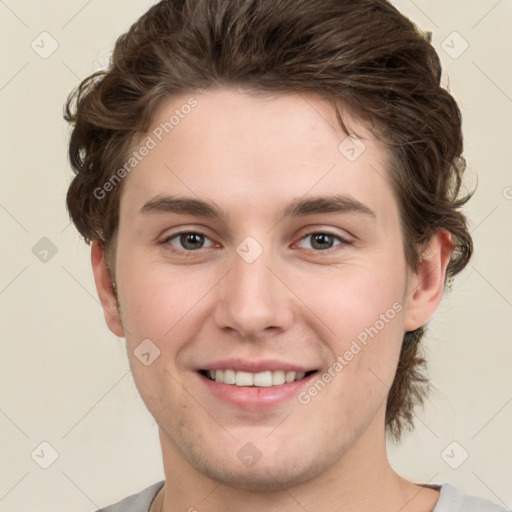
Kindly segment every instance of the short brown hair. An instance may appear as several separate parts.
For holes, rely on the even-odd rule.
[[[75,176],[68,190],[67,205],[71,218],[86,242],[98,239],[109,251],[115,244],[123,182],[104,198],[94,193],[124,165],[134,141],[148,130],[155,112],[162,100],[172,95],[225,86],[236,86],[259,93],[293,93],[314,92],[331,101],[341,125],[348,134],[338,109],[340,103],[358,116],[389,149],[392,164],[389,172],[400,210],[405,254],[409,267],[417,269],[423,247],[440,228],[451,232],[455,248],[447,272],[447,282],[466,266],[472,253],[472,241],[461,208],[470,196],[459,197],[464,166],[460,111],[453,97],[440,86],[441,72],[440,60],[428,37],[386,0],[167,0],[154,5],[117,40],[109,67],[86,78],[69,96],[65,108],[65,119],[73,125],[69,146],[69,157]],[[413,410],[428,394],[428,380],[423,371],[426,365],[419,342],[424,334],[424,327],[405,334],[396,375],[388,396],[385,424],[394,441],[399,441],[405,426],[413,430]]]

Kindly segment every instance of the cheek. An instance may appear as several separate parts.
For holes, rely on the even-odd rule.
[[[187,317],[194,313],[203,298],[215,283],[215,278],[204,271],[181,269],[177,271],[172,271],[169,266],[161,263],[153,263],[141,260],[128,262],[118,269],[123,285],[120,289],[120,301],[123,324],[128,332],[127,338],[149,338],[159,344],[165,344],[165,340],[175,337],[188,324]]]
[[[385,271],[375,266],[354,264],[316,281],[316,287],[305,288],[307,280],[304,280],[302,289],[305,297],[309,297],[308,305],[328,329],[324,329],[329,345],[330,356],[333,361],[341,359],[343,368],[337,375],[342,375],[341,379],[336,379],[339,383],[338,392],[343,394],[349,390],[353,397],[339,397],[351,404],[357,395],[357,403],[364,399],[381,397],[389,388],[394,377],[404,330],[403,307],[403,295],[405,287],[405,276],[396,270]],[[319,321],[312,317],[312,321],[318,330]]]
[[[345,342],[350,339],[356,338],[360,333],[362,339],[369,328],[373,332],[375,326],[379,332],[396,333],[401,332],[403,325],[401,312],[403,308],[403,298],[405,287],[405,279],[403,275],[367,264],[353,264],[332,271],[312,281],[305,276],[301,284],[301,293],[307,304],[330,329],[332,334],[335,338]]]

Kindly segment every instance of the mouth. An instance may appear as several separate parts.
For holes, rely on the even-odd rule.
[[[209,380],[217,383],[240,387],[259,388],[268,388],[301,381],[318,371],[314,370],[303,372],[299,372],[287,370],[267,370],[256,373],[231,369],[204,369],[198,371],[201,375]]]
[[[310,384],[320,370],[319,367],[314,367],[271,358],[230,358],[209,362],[197,367],[195,373],[199,378],[203,390],[209,398],[213,398],[233,409],[256,412],[276,410],[296,399],[301,390]]]

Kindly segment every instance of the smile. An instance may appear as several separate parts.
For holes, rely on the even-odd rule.
[[[219,383],[242,387],[263,387],[261,388],[283,385],[281,384],[296,382],[301,380],[315,372],[315,370],[307,372],[300,372],[280,370],[272,371],[270,370],[254,373],[243,371],[238,371],[231,369],[223,370],[203,370],[199,372],[212,381]]]

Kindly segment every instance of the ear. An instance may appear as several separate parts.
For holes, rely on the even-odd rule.
[[[439,230],[432,238],[420,256],[420,262],[417,271],[410,273],[405,312],[405,331],[412,331],[424,325],[432,317],[439,305],[443,296],[447,267],[454,248],[451,235],[447,230]]]
[[[112,333],[119,337],[124,337],[125,335],[121,321],[119,312],[117,308],[116,298],[105,258],[105,253],[103,244],[98,241],[93,241],[91,247],[91,260],[94,276],[97,292],[103,308],[105,320],[108,327]]]

